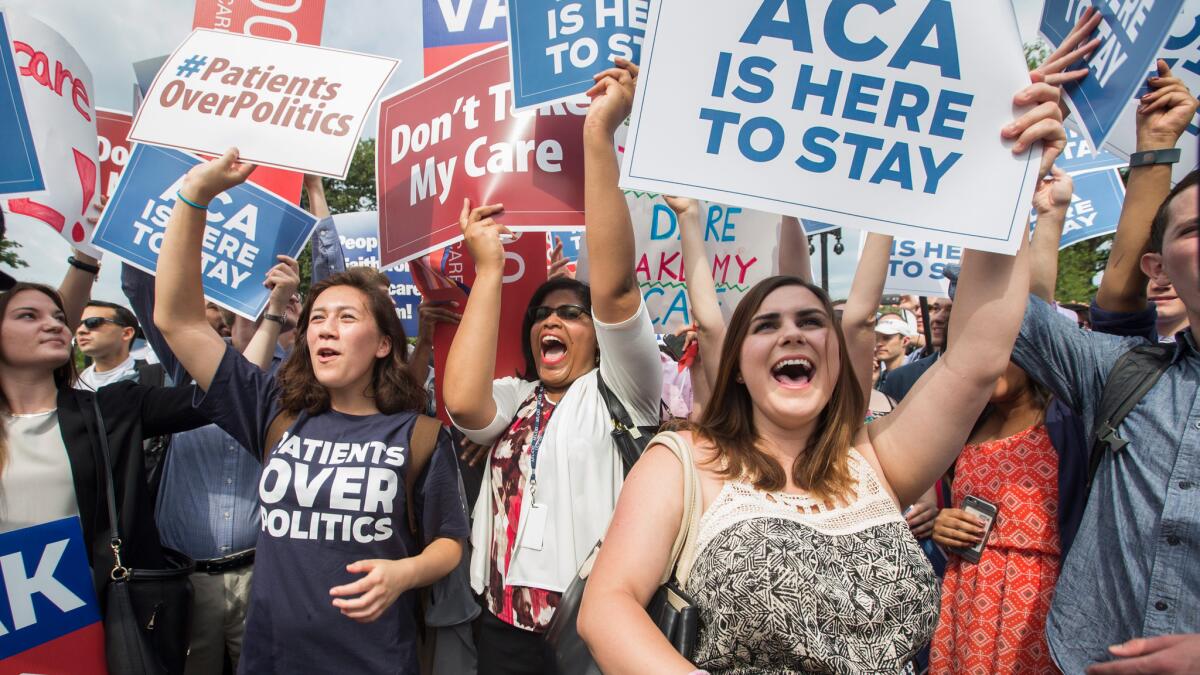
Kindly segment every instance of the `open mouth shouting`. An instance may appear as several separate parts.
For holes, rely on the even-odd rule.
[[[330,347],[321,347],[317,349],[315,354],[317,362],[321,364],[326,364],[330,363],[339,357],[342,353]]]
[[[816,368],[807,357],[785,357],[773,365],[770,371],[773,379],[782,387],[794,389],[801,389],[809,386]]]
[[[564,362],[567,357],[567,346],[558,336],[547,334],[542,336],[540,342],[541,358],[543,365],[550,367],[556,366]]]

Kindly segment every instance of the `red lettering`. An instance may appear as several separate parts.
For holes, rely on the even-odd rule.
[[[19,74],[31,78],[40,85],[49,89],[59,96],[63,96],[63,84],[69,82],[71,86],[71,98],[73,106],[85,121],[92,122],[90,100],[84,83],[81,79],[74,77],[61,61],[55,61],[53,80],[51,77],[49,57],[44,53],[33,48],[27,43],[14,40],[14,48],[16,52],[30,57],[29,63],[19,68]]]

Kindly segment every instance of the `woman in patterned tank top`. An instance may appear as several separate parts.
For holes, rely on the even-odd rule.
[[[938,609],[936,580],[899,512],[922,495],[954,461],[1007,362],[1023,315],[1029,285],[1027,257],[965,252],[948,350],[893,413],[864,427],[865,400],[827,294],[795,277],[773,277],[757,284],[737,306],[722,344],[719,369],[709,404],[691,432],[654,441],[629,475],[585,594],[577,627],[605,673],[776,672],[839,673],[898,672],[932,634]],[[683,472],[667,443],[691,443],[705,512],[675,570],[700,611],[700,640],[690,660],[675,651],[644,610],[669,564],[672,545],[683,519]],[[1013,102],[1034,107],[1005,129],[1018,153],[1043,140],[1043,171],[1048,170],[1064,141],[1058,88],[1042,83],[1021,90]]]

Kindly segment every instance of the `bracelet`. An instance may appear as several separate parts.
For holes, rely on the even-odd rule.
[[[189,206],[201,210],[207,211],[209,205],[202,205],[189,199],[182,195],[181,190],[177,190],[176,194],[177,198]]]
[[[68,264],[80,270],[93,275],[98,275],[100,268],[98,265],[94,265],[80,261],[73,256],[69,256],[67,260]]]
[[[287,318],[283,315],[278,315],[264,312],[263,319],[267,321],[272,321],[280,324],[281,326],[285,324]]]
[[[1165,149],[1152,150],[1132,153],[1130,156],[1129,168],[1163,164],[1167,165],[1177,163],[1181,157],[1181,152],[1179,148],[1169,148]]]

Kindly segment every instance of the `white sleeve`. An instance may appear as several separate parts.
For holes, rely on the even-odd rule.
[[[537,384],[514,377],[493,380],[492,394],[496,409],[496,416],[484,429],[474,430],[466,428],[451,418],[451,422],[471,441],[483,445],[491,445],[506,429],[515,416],[521,403]]]
[[[643,301],[634,315],[616,324],[606,324],[599,321],[594,322],[601,356],[599,369],[605,383],[626,407],[636,425],[656,425],[660,419],[660,403],[662,395],[662,369],[657,342],[649,312]]]

